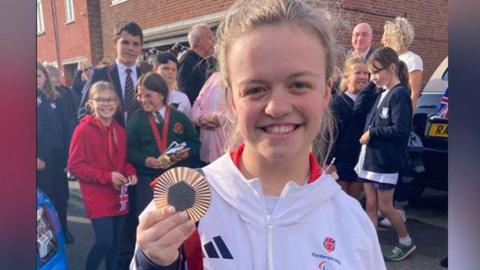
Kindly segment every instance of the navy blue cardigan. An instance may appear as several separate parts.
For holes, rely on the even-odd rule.
[[[408,88],[403,84],[398,84],[391,89],[386,95],[378,107],[381,95],[378,95],[374,104],[367,118],[365,126],[365,131],[370,129],[370,140],[366,147],[365,160],[363,165],[363,169],[374,172],[383,173],[395,173],[399,171],[404,159],[408,138],[412,128],[412,104],[411,99],[408,93]]]
[[[359,139],[362,134],[365,123],[366,114],[356,113],[354,109],[354,102],[346,93],[336,94],[332,101],[331,107],[337,126],[337,133],[331,157],[332,156],[338,160],[348,160],[354,162],[357,160],[360,150],[360,146]]]

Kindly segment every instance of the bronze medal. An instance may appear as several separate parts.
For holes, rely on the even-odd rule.
[[[196,222],[207,212],[211,199],[211,193],[210,186],[204,176],[199,172],[197,170],[185,167],[176,167],[165,172],[156,179],[156,184],[154,190],[154,200],[157,210],[168,204],[173,206],[178,211],[186,211],[189,217],[192,221]]]

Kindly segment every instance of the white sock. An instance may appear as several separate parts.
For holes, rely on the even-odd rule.
[[[399,237],[399,243],[405,246],[409,246],[412,245],[412,240],[409,235],[408,233],[405,237]]]

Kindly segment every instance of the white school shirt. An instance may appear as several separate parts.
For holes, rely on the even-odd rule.
[[[126,69],[129,68],[132,70],[131,75],[134,87],[135,88],[137,80],[137,68],[135,64],[132,66],[128,67],[116,60],[116,64],[118,69],[120,84],[121,84],[122,100],[125,98],[125,82],[127,74]]]

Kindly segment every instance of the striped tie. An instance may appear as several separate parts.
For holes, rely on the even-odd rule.
[[[161,123],[162,119],[162,117],[159,111],[156,111],[152,114],[154,114],[154,118],[156,123],[159,124]]]
[[[134,86],[133,81],[131,75],[132,71],[129,67],[126,70],[127,75],[125,81],[125,93],[123,103],[124,110],[127,112],[127,115],[131,115],[134,111],[136,107],[136,101],[134,93]]]

